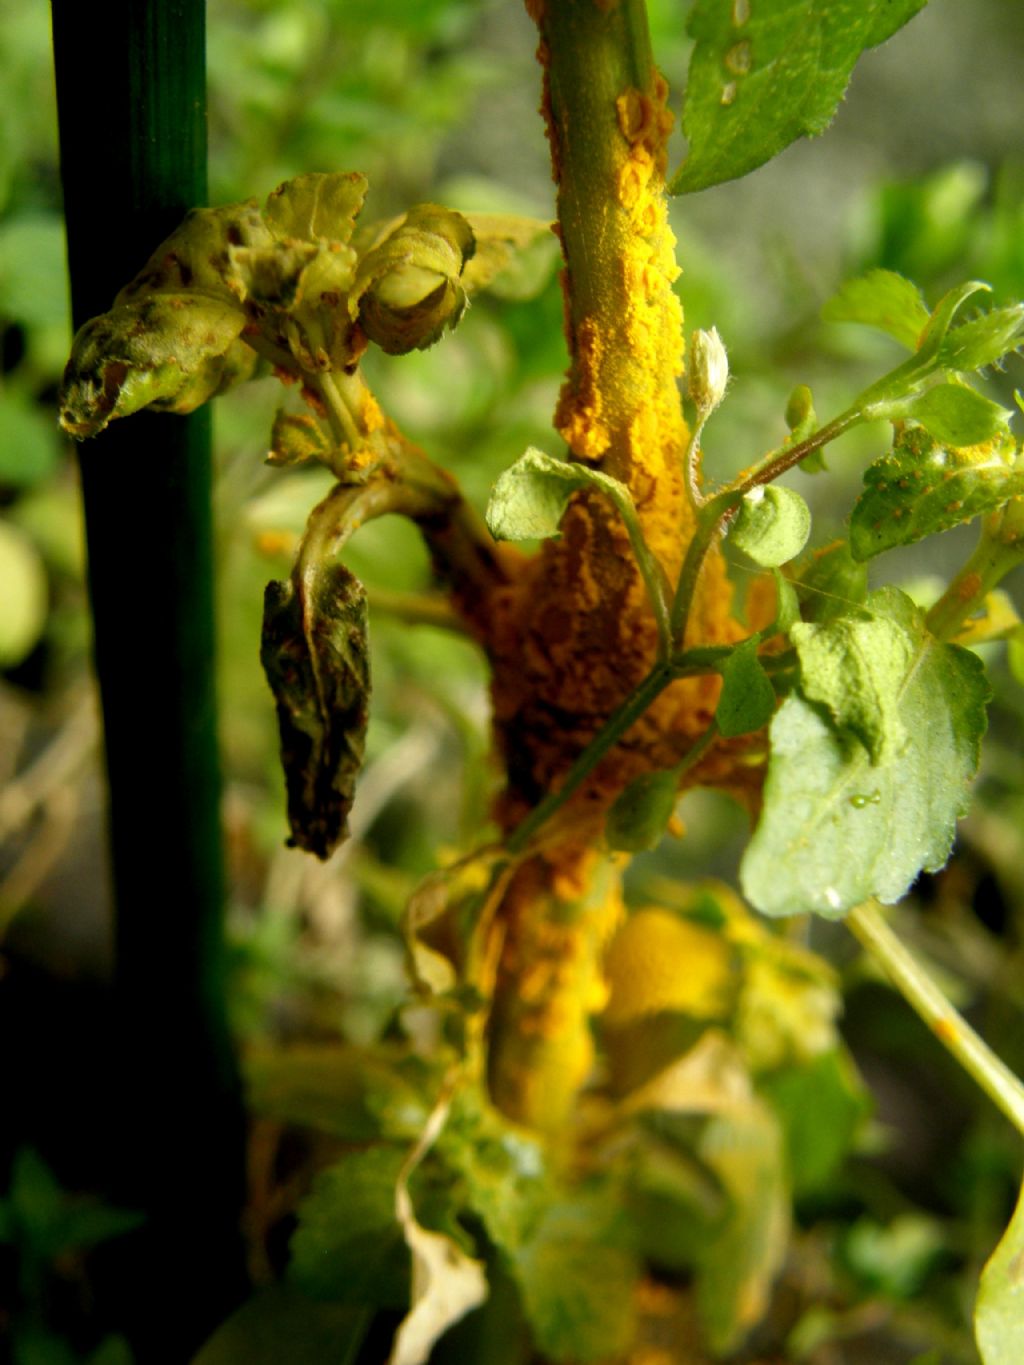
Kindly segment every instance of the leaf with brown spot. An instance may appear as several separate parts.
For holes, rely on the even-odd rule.
[[[1013,439],[1002,436],[983,444],[958,448],[941,444],[920,426],[910,426],[898,433],[891,452],[870,465],[864,475],[864,490],[854,507],[850,525],[850,546],[853,557],[861,562],[894,547],[909,544],[990,512],[1024,491],[1024,463],[1016,459]]]
[[[326,859],[348,833],[347,818],[353,801],[355,781],[363,760],[370,690],[366,594],[361,584],[342,564],[335,563],[307,567],[287,582],[271,582],[266,589],[261,660],[276,701],[287,790],[291,843]]]
[[[242,305],[248,289],[235,264],[234,253],[269,245],[273,240],[252,202],[192,211],[176,231],[158,247],[140,273],[118,293],[110,311],[86,323],[76,335],[61,387],[61,426],[77,439],[95,435],[111,421],[148,406],[179,412],[190,411],[230,385],[250,377],[253,367],[238,340],[247,319]]]

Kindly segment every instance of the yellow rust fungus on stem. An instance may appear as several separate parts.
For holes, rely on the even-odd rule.
[[[575,458],[597,465],[630,488],[647,543],[673,582],[695,527],[693,507],[683,485],[687,435],[678,386],[684,359],[682,308],[672,286],[678,274],[665,194],[666,146],[672,123],[665,82],[652,66],[642,6],[635,0],[612,6],[588,0],[526,0],[541,32],[538,53],[545,81],[542,102],[557,189],[569,368],[553,421]],[[508,829],[562,780],[569,766],[614,710],[647,675],[656,653],[657,631],[624,526],[611,503],[598,493],[575,496],[560,531],[495,600],[490,636],[496,728],[508,769],[508,785],[497,815]],[[667,688],[582,786],[563,811],[568,843],[550,846],[519,872],[498,915],[496,930],[505,936],[490,1032],[492,1089],[499,1104],[520,1121],[549,1129],[568,1113],[590,1067],[588,1018],[599,1006],[600,927],[614,911],[614,895],[570,915],[557,889],[568,876],[582,878],[594,862],[582,849],[600,845],[604,814],[624,784],[641,772],[677,764],[713,719],[719,681],[708,677],[683,680]],[[713,549],[697,586],[687,643],[730,641],[740,636],[721,559]],[[730,756],[713,747],[699,769],[729,782]]]

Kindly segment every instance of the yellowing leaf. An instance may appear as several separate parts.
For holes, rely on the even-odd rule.
[[[715,1029],[708,1029],[688,1052],[628,1095],[624,1108],[630,1113],[651,1110],[680,1114],[715,1114],[741,1109],[752,1101],[753,1092],[749,1073],[735,1044],[727,1035]]]
[[[416,1220],[404,1179],[396,1191],[396,1213],[412,1257],[412,1307],[397,1331],[388,1365],[423,1365],[437,1341],[449,1327],[486,1299],[488,1290],[483,1264],[469,1256],[449,1237],[423,1228]]]
[[[766,1312],[774,1279],[780,1270],[788,1244],[790,1212],[782,1134],[777,1120],[764,1103],[754,1099],[744,1108],[714,1115],[703,1132],[698,1153],[719,1179],[730,1201],[730,1209],[722,1226],[706,1246],[698,1269],[697,1302],[714,1353],[724,1355],[735,1349]]]
[[[268,196],[264,210],[264,216],[272,232],[281,239],[293,237],[312,242],[325,241],[347,243],[352,235],[356,219],[362,207],[367,187],[366,177],[357,172],[347,173],[307,173],[282,183]]]
[[[975,1310],[975,1333],[984,1365],[1017,1365],[1024,1357],[1024,1190],[1005,1234],[983,1270]]]
[[[29,654],[45,628],[48,598],[47,577],[41,558],[34,544],[22,531],[5,521],[0,521],[0,583],[4,584],[0,598],[0,667],[8,667],[18,663]]]
[[[549,222],[510,214],[470,213],[465,216],[472,230],[476,245],[474,254],[465,264],[461,281],[470,295],[486,289],[503,298],[522,299],[532,297],[545,282],[559,250]]]
[[[614,1027],[663,1011],[681,1012],[700,1018],[718,1018],[728,1010],[733,987],[732,952],[720,934],[658,909],[646,909],[632,914],[614,937],[606,955],[605,970],[610,990],[609,1003],[602,1017],[605,1023]]]

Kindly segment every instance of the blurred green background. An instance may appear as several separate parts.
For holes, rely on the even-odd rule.
[[[354,811],[354,838],[325,868],[287,848],[274,711],[257,659],[263,584],[285,574],[308,511],[328,485],[318,471],[276,471],[262,463],[279,389],[267,379],[218,400],[216,418],[220,673],[235,1021],[241,1038],[378,1037],[405,989],[397,920],[409,889],[440,857],[475,840],[497,775],[488,762],[486,670],[468,641],[430,626],[411,627],[388,614],[388,593],[430,591],[428,563],[413,530],[387,520],[360,532],[348,561],[370,590],[375,694],[367,764]],[[1024,8],[1017,0],[934,0],[904,31],[862,60],[833,129],[821,140],[800,143],[751,177],[673,205],[687,328],[716,325],[730,350],[733,388],[705,438],[712,472],[739,468],[784,436],[783,407],[793,384],[810,383],[823,418],[896,358],[891,342],[817,320],[821,305],[845,278],[877,264],[909,274],[933,302],[947,286],[972,276],[992,283],[998,303],[1024,298],[1024,157],[1020,143]],[[47,6],[0,0],[0,448],[0,1019],[38,1043],[39,1066],[59,1075],[62,1029],[82,1001],[99,1001],[110,970],[110,922],[99,745],[92,687],[74,456],[56,429],[55,394],[70,340]],[[422,200],[554,216],[531,24],[521,6],[496,0],[210,0],[209,26],[211,202],[264,195],[283,179],[307,170],[360,169],[371,178],[366,218],[386,217]],[[872,979],[855,979],[848,994],[849,1027],[891,1133],[874,1194],[843,1194],[862,1221],[923,1209],[930,1235],[901,1247],[851,1235],[848,1258],[864,1294],[903,1294],[899,1256],[919,1258],[922,1278],[976,1260],[1013,1178],[1012,1144],[914,1024]],[[532,443],[556,451],[549,424],[565,362],[558,284],[551,271],[533,298],[477,301],[456,333],[428,352],[367,362],[368,377],[388,411],[482,506],[495,475]],[[922,882],[907,933],[958,976],[959,999],[979,1005],[995,1042],[1021,1067],[1024,1047],[1011,1026],[1021,1007],[1024,788],[1018,750],[1024,691],[992,647],[996,698],[978,802],[950,871]],[[652,876],[730,875],[745,818],[721,798],[693,795],[681,807],[690,835],[639,861],[631,888],[639,900]],[[850,436],[829,452],[830,478],[792,475],[816,510],[815,542],[827,542],[851,507],[865,462],[886,448],[882,428]],[[974,536],[965,529],[878,561],[872,571],[927,594],[929,576],[954,570]],[[676,110],[686,71],[685,4],[653,0],[654,50],[670,81]],[[73,1189],[83,1173],[45,1125],[57,1109],[7,1125],[0,1156],[26,1145],[43,1151]],[[1007,404],[1024,371],[1017,355],[990,383]],[[820,943],[843,968],[853,961],[840,931],[821,931]],[[953,1116],[931,1133],[924,1112],[953,1092]],[[124,261],[126,282],[143,262]]]

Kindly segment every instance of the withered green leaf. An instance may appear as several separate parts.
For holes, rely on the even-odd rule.
[[[353,801],[355,781],[363,759],[370,689],[365,590],[356,578],[339,562],[310,566],[287,582],[271,582],[266,589],[261,659],[276,701],[287,790],[291,843],[325,859],[347,835],[347,817]]]
[[[358,172],[345,173],[306,173],[282,183],[268,196],[264,210],[264,216],[272,232],[280,239],[297,238],[312,242],[326,241],[348,243],[367,191],[366,177]]]
[[[235,261],[235,253],[270,245],[273,240],[253,201],[214,209],[195,209],[155,251],[141,272],[117,296],[110,311],[86,323],[76,336],[64,377],[61,398],[61,424],[68,433],[80,439],[98,433],[112,420],[148,406],[179,412],[189,412],[215,393],[250,376],[256,362],[245,357],[238,339],[247,321],[243,303],[248,289]]]

